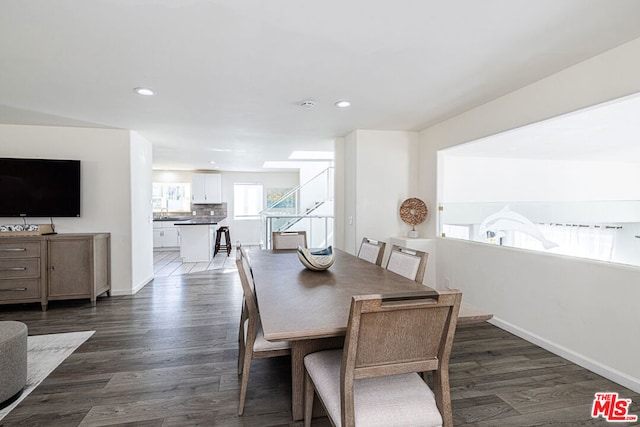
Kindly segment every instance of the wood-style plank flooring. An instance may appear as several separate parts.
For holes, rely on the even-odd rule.
[[[197,273],[207,271],[222,269],[226,266],[230,268],[235,268],[234,258],[225,256],[225,254],[221,252],[209,262],[182,262],[179,250],[162,250],[154,252],[154,277],[157,278],[175,275],[180,275]]]
[[[64,362],[0,424],[7,426],[94,426],[117,425],[146,426],[302,426],[291,421],[290,398],[290,366],[288,358],[266,359],[253,361],[244,417],[237,417],[239,382],[237,374],[237,332],[242,294],[232,254],[231,258],[217,256],[218,267],[188,274],[179,274],[179,268],[158,276],[134,296],[100,297],[95,309],[86,301],[52,301],[47,312],[42,314],[38,304],[0,306],[0,320],[17,320],[27,323],[31,335],[95,329],[95,334]],[[459,327],[456,336],[450,368],[455,426],[545,426],[610,425],[602,419],[591,419],[590,412],[595,392],[614,391],[633,401],[631,413],[640,415],[640,395],[622,387],[489,324]],[[327,418],[314,420],[313,427],[327,427]]]

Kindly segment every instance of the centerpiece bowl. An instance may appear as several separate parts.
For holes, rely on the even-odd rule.
[[[298,258],[305,267],[314,271],[320,271],[327,270],[334,262],[334,254],[331,246],[324,249],[311,251],[309,249],[298,246],[297,251]]]

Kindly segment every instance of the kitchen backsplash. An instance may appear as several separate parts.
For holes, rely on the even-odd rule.
[[[228,203],[224,202],[219,204],[192,204],[191,206],[192,212],[195,211],[197,216],[211,216],[211,212],[214,212],[213,216],[227,216],[227,204]]]

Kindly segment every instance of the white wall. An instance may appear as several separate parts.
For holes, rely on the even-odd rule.
[[[344,220],[346,211],[345,204],[345,195],[346,191],[345,184],[345,175],[346,173],[344,164],[345,158],[345,145],[344,138],[336,138],[334,141],[334,163],[335,167],[334,180],[334,213],[335,217],[334,224],[334,246],[338,248],[345,248],[345,222]]]
[[[132,201],[144,196],[144,192],[132,194],[132,166],[142,167],[141,161],[131,159],[132,153],[140,150],[147,152],[146,144],[138,137],[132,142],[131,132],[125,130],[39,126],[0,125],[0,157],[14,157],[75,159],[81,161],[81,218],[54,218],[57,233],[89,232],[111,232],[111,274],[113,295],[127,295],[145,284],[135,281],[143,281],[146,274],[143,267],[134,275],[132,271],[132,250],[139,247],[139,239],[144,239],[144,233],[133,235],[133,227],[137,229],[140,218],[133,219]],[[152,262],[152,251],[136,253],[135,260],[147,266]],[[29,223],[48,223],[50,218],[28,218]],[[0,218],[0,223],[14,223],[17,218]],[[134,181],[138,182],[144,171],[137,171]],[[147,200],[152,196],[149,188]],[[153,241],[149,233],[149,244]],[[134,212],[139,212],[139,206]]]
[[[192,174],[196,171],[170,170],[152,170],[152,181],[158,183],[192,183]]]
[[[636,163],[523,159],[467,157],[450,156],[444,155],[443,169],[445,185],[440,196],[441,202],[532,201],[563,201],[640,200],[640,165]]]
[[[135,132],[131,132],[130,155],[130,162],[131,178],[130,182],[131,192],[131,261],[133,292],[135,293],[153,279],[153,256],[149,256],[153,251],[153,238],[152,187],[152,144]]]
[[[437,239],[437,255],[436,272],[438,285],[443,286],[445,276],[451,278],[451,286],[462,289],[465,300],[494,313],[496,323],[520,335],[531,339],[636,391],[640,391],[640,343],[631,332],[640,322],[640,311],[631,303],[640,301],[640,269],[636,268],[478,244],[472,242]],[[640,91],[640,38],[420,132],[419,141],[419,196],[435,207],[438,202],[438,178],[437,151],[506,130],[597,104]],[[423,228],[431,237],[437,234],[437,222],[432,216]]]
[[[387,241],[390,237],[406,235],[409,227],[399,219],[399,207],[405,199],[416,196],[417,168],[417,132],[357,130],[348,135],[344,140],[344,182],[336,185],[344,185],[344,212],[336,212],[336,223],[340,222],[345,231],[344,250],[355,254],[363,237]]]
[[[640,294],[640,273],[637,269],[607,263],[553,255],[458,240],[437,238],[437,280],[441,283],[448,277],[452,288],[463,290],[463,299],[492,312],[495,317],[494,324],[632,389],[638,391],[640,372],[638,340],[635,327],[640,323],[637,305]]]
[[[336,225],[335,230],[342,229],[344,233],[336,242],[337,247],[354,254],[357,249],[356,242],[357,239],[355,223],[356,217],[356,213],[357,186],[358,182],[357,177],[357,132],[352,132],[343,139],[335,143],[341,146],[340,152],[342,153],[341,166],[342,174],[336,174],[336,187],[341,187],[343,190],[343,198],[340,202],[345,210],[336,211],[335,223],[340,225]],[[373,197],[377,193],[368,193]],[[340,194],[337,190],[335,194]]]

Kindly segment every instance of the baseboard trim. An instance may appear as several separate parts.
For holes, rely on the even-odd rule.
[[[154,275],[151,275],[146,278],[133,288],[131,292],[130,292],[123,290],[116,290],[112,289],[111,291],[111,295],[114,296],[123,296],[134,295],[148,284],[154,279]]]
[[[494,317],[487,322],[496,326],[543,348],[580,366],[621,385],[637,393],[640,393],[640,379],[631,376],[573,351],[550,341],[498,318]]]
[[[138,284],[138,285],[134,287],[132,291],[132,295],[134,295],[148,284],[155,278],[153,277],[155,276],[151,275],[149,276]]]

